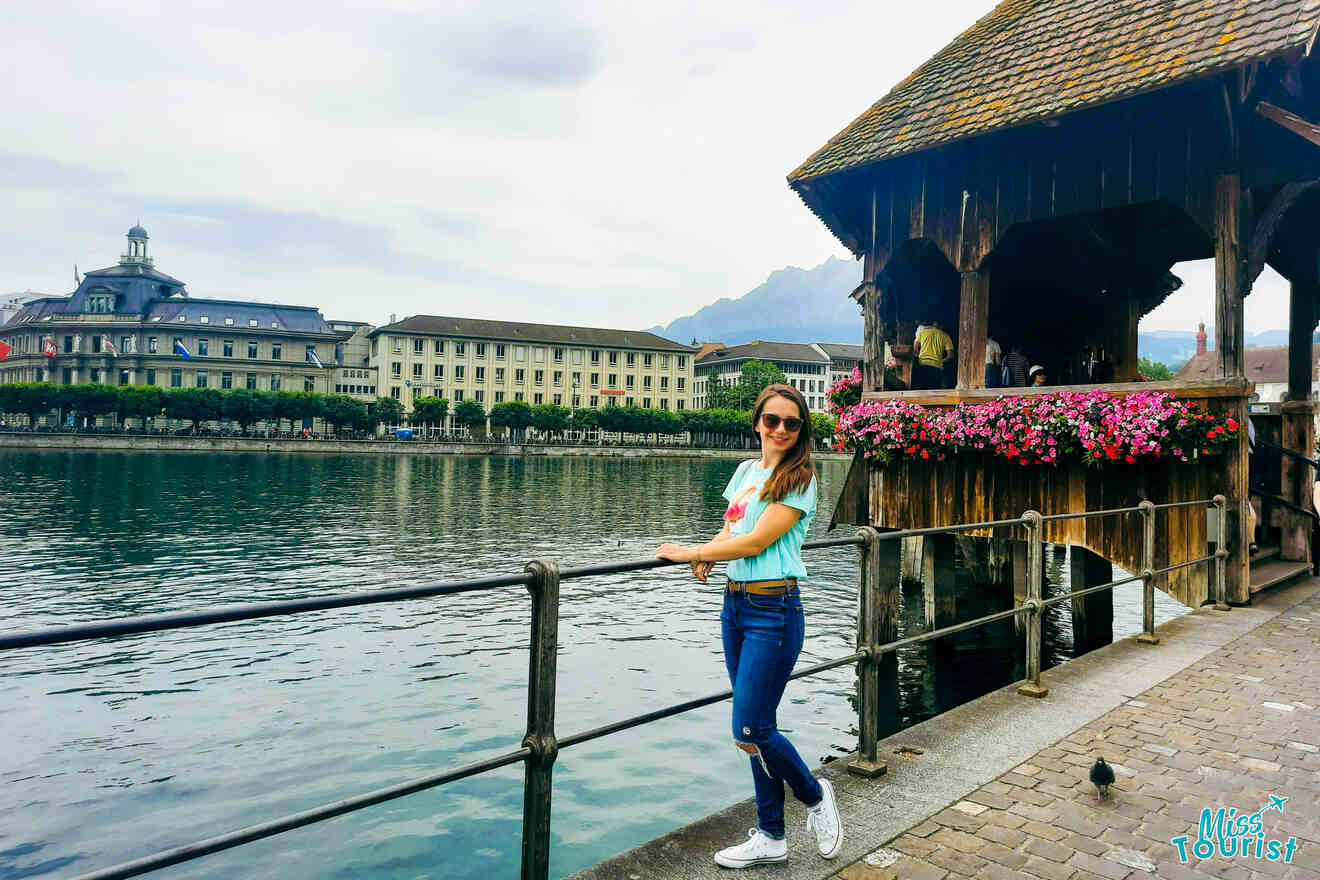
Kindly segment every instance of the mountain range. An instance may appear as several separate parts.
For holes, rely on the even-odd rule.
[[[861,263],[832,257],[812,269],[788,267],[772,272],[765,282],[737,298],[723,298],[669,324],[646,329],[650,332],[681,343],[715,341],[731,346],[757,340],[795,342],[863,343],[863,319],[856,304],[847,296],[861,281]],[[1196,332],[1191,330],[1139,332],[1139,356],[1165,364],[1176,371],[1196,353]],[[1287,330],[1269,330],[1245,335],[1247,347],[1287,345]]]

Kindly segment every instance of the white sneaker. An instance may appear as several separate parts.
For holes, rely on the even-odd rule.
[[[807,829],[815,834],[820,854],[825,859],[833,859],[840,851],[843,840],[843,829],[832,784],[828,780],[820,779],[819,783],[823,791],[823,796],[820,803],[808,809],[807,816]]]
[[[716,864],[728,868],[743,868],[756,865],[783,862],[787,860],[788,854],[787,840],[776,840],[768,836],[758,828],[751,828],[748,833],[748,840],[743,843],[717,852],[714,857]]]

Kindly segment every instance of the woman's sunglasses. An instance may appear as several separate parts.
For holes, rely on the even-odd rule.
[[[799,418],[793,417],[782,418],[777,415],[769,413],[763,413],[761,417],[763,423],[768,430],[777,430],[782,422],[786,430],[791,433],[796,432],[802,427],[803,420]]]

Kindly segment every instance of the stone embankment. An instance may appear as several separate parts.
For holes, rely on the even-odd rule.
[[[523,444],[496,442],[474,443],[439,443],[418,441],[295,439],[154,435],[0,432],[0,448],[146,451],[302,453],[307,454],[370,454],[459,455],[531,457],[690,458],[746,459],[756,454],[756,450],[691,448],[680,446],[619,446]],[[832,452],[816,453],[818,460],[848,460],[851,456]]]

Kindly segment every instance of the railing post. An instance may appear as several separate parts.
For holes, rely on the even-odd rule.
[[[1214,497],[1213,501],[1217,515],[1217,534],[1215,558],[1215,610],[1226,611],[1231,610],[1226,601],[1226,562],[1228,555],[1227,531],[1228,527],[1227,498],[1220,493]]]
[[[524,805],[521,880],[548,880],[549,869],[553,764],[557,758],[558,744],[554,732],[560,571],[558,563],[549,559],[535,559],[524,568],[531,577],[528,586],[532,599],[531,634],[529,662],[527,732],[521,744],[533,752],[525,763]]]
[[[857,648],[870,653],[858,663],[858,714],[859,742],[857,754],[847,765],[848,772],[867,778],[875,778],[887,772],[887,764],[879,757],[877,744],[881,701],[880,661],[874,650],[882,641],[880,635],[882,612],[882,576],[880,532],[868,526],[856,529],[855,536],[861,541],[859,559],[859,594]]]
[[[1155,505],[1149,500],[1143,500],[1138,505],[1142,517],[1143,535],[1142,576],[1143,594],[1143,631],[1135,638],[1139,643],[1150,644],[1159,644],[1160,640],[1154,633],[1154,588],[1155,550]]]
[[[1032,609],[1026,625],[1026,658],[1025,681],[1018,688],[1018,694],[1039,698],[1046,696],[1050,690],[1041,683],[1041,665],[1043,610],[1039,604],[1043,594],[1043,522],[1040,512],[1029,510],[1023,513],[1022,519],[1028,531],[1027,546],[1027,596],[1024,604]]]

